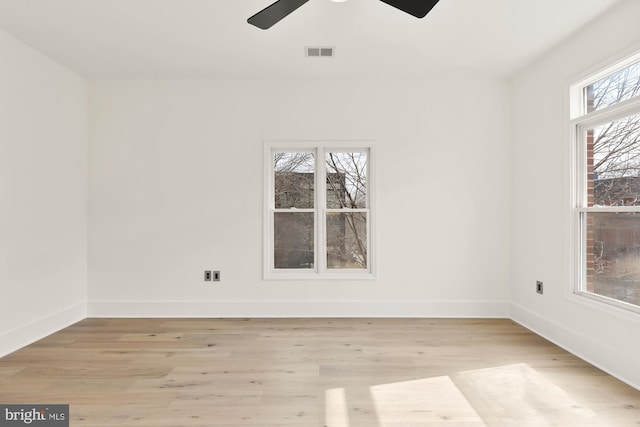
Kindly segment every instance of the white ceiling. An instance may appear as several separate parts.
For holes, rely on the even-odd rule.
[[[247,18],[270,4],[274,0],[0,0],[0,28],[62,64],[89,78],[238,78],[242,79],[373,78],[417,78],[434,73],[473,72],[506,78],[621,0],[443,0],[423,19],[417,19],[376,0],[350,0],[344,3],[334,3],[329,0],[312,0],[269,30],[260,30],[246,23]],[[303,48],[308,45],[336,46],[336,58],[305,58]]]

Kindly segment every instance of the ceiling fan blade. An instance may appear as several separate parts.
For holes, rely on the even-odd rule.
[[[437,4],[439,0],[380,0],[389,5],[401,10],[418,18],[422,18],[427,15],[432,8]]]
[[[310,0],[279,0],[254,15],[247,20],[247,22],[261,29],[268,29],[304,4]]]

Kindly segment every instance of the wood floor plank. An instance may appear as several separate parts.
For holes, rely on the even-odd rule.
[[[61,403],[70,405],[72,426],[208,427],[255,426],[337,427],[488,426],[640,426],[640,392],[628,386],[511,321],[499,319],[87,319],[0,359],[0,403]]]

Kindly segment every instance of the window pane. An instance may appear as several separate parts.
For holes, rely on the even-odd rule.
[[[327,268],[332,269],[362,269],[367,268],[367,220],[366,213],[362,212],[347,212],[343,213],[327,213]]]
[[[274,215],[274,268],[279,269],[310,269],[314,268],[314,212],[276,212]]]
[[[640,61],[626,68],[601,79],[586,87],[585,88],[585,95],[588,113],[602,109],[606,107],[634,97],[640,95]]]
[[[633,304],[640,305],[640,213],[588,213],[586,219],[587,230],[586,237],[586,277],[585,290],[597,294]]]
[[[309,152],[299,152],[295,153],[287,152],[276,152],[273,157],[274,165],[274,180],[275,208],[314,208],[314,177],[315,163],[314,154]]]
[[[640,115],[634,115],[605,124],[596,128],[588,130],[586,136],[587,148],[587,170],[588,206],[640,206]]]
[[[327,208],[333,209],[346,208],[367,208],[367,153],[361,152],[355,152],[353,153],[326,153],[326,160],[327,190]]]

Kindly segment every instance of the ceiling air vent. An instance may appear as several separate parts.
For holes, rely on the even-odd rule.
[[[331,47],[307,46],[305,49],[305,55],[308,57],[334,57],[335,53],[335,47]]]

